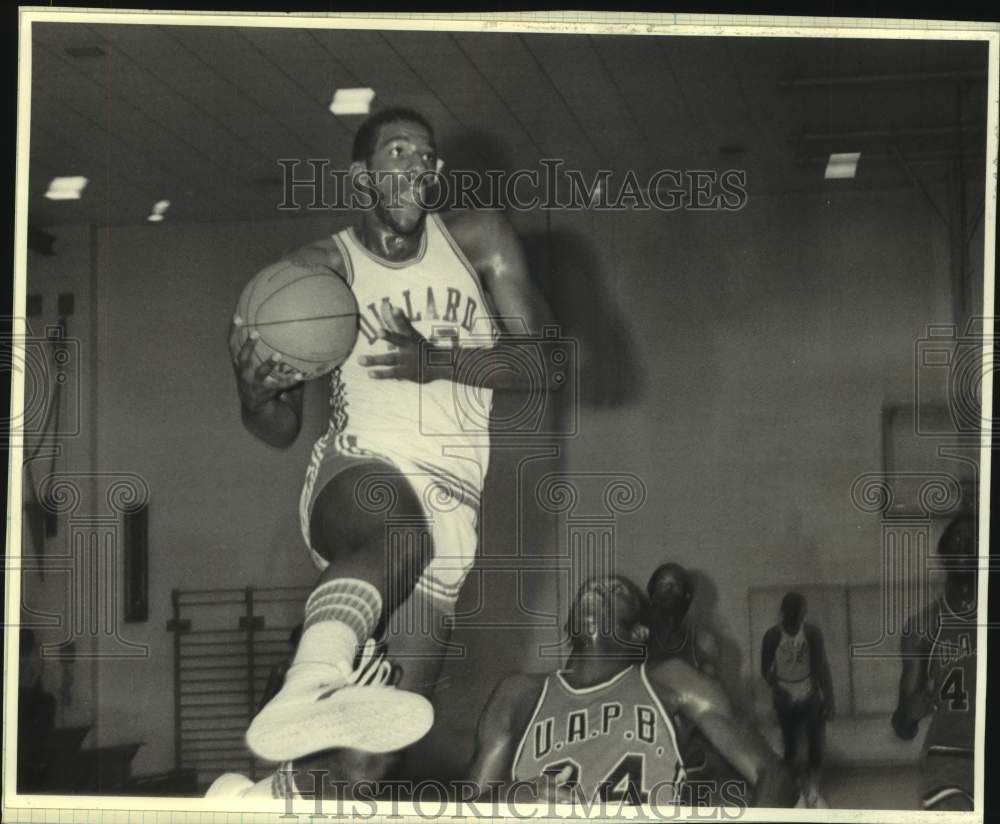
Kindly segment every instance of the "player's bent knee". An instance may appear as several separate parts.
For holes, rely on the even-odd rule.
[[[327,562],[360,551],[367,551],[371,545],[388,542],[399,546],[406,555],[406,562],[420,571],[430,558],[429,531],[425,514],[412,487],[403,475],[380,462],[351,467],[330,480],[317,497],[310,521],[310,530],[313,547]]]

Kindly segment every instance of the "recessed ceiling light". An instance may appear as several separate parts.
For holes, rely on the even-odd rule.
[[[81,193],[88,183],[88,179],[82,176],[68,176],[53,178],[45,195],[45,197],[51,200],[77,200],[81,199]]]
[[[151,214],[148,216],[147,220],[151,222],[160,222],[164,220],[164,214],[170,205],[170,201],[166,200],[160,200],[154,204]]]
[[[855,177],[858,163],[860,156],[860,152],[855,152],[851,153],[831,153],[825,171],[824,177],[827,179],[847,179]]]
[[[371,103],[375,96],[374,90],[370,88],[351,88],[349,89],[338,89],[335,93],[329,108],[330,112],[336,115],[368,115]]]

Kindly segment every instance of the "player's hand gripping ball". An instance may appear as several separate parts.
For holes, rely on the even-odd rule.
[[[229,341],[231,355],[235,364],[244,359],[255,375],[273,386],[289,385],[299,380],[311,380],[331,372],[345,361],[354,347],[358,331],[358,307],[353,292],[339,273],[321,264],[290,259],[266,266],[245,285],[238,302]]]

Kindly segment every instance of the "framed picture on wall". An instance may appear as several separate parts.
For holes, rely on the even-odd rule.
[[[955,427],[953,410],[945,405],[924,405],[900,404],[886,407],[883,411],[883,468],[886,480],[886,515],[896,517],[930,517],[945,518],[974,508],[978,497],[979,453],[978,437]]]

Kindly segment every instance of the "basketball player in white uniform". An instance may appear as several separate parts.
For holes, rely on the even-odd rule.
[[[752,727],[735,717],[726,694],[719,685],[679,658],[645,664],[642,649],[646,636],[644,595],[633,582],[621,576],[604,576],[584,582],[571,608],[568,625],[571,651],[564,668],[552,674],[513,674],[498,684],[481,716],[470,777],[487,793],[489,786],[505,781],[518,802],[534,801],[529,792],[515,794],[514,783],[522,782],[542,801],[592,804],[603,800],[616,805],[694,803],[685,793],[686,772],[675,717],[700,730],[754,787],[754,799],[730,797],[728,803],[771,807],[794,806],[800,794],[792,775]]]
[[[931,719],[924,744],[921,806],[928,810],[972,811],[974,807],[974,762],[977,661],[977,602],[978,524],[975,516],[962,516],[952,522],[939,540],[938,553],[948,565],[944,593],[931,604],[922,615],[911,616],[903,635],[902,650],[904,656],[897,708],[892,717],[892,726],[899,737],[909,740],[917,735],[920,719],[929,715]]]
[[[544,300],[530,279],[520,241],[500,212],[429,214],[422,206],[419,181],[437,165],[433,131],[421,114],[403,108],[378,112],[363,124],[355,138],[351,170],[356,186],[373,197],[373,207],[359,210],[352,227],[298,250],[289,257],[330,267],[351,285],[360,308],[359,333],[353,353],[331,377],[330,420],[326,431],[315,444],[301,496],[300,516],[304,540],[322,575],[306,605],[303,635],[281,692],[256,716],[247,734],[248,745],[260,757],[281,762],[336,748],[392,753],[424,736],[433,721],[428,696],[437,678],[454,603],[476,554],[478,513],[489,454],[489,414],[493,389],[544,391],[560,385],[563,377],[550,370],[540,386],[524,373],[489,367],[509,345],[504,335],[536,336],[550,316]],[[245,428],[269,444],[284,448],[296,438],[301,427],[303,388],[300,377],[273,360],[255,368],[251,360],[255,339],[252,334],[234,363]],[[406,637],[409,648],[399,683],[358,684],[352,668],[357,651],[408,597],[421,631]]]
[[[761,673],[773,690],[775,712],[781,729],[786,763],[798,772],[810,807],[826,808],[827,804],[820,794],[820,773],[824,754],[826,722],[834,717],[835,707],[832,678],[822,633],[818,627],[805,621],[807,610],[806,599],[799,592],[788,592],[781,602],[781,622],[768,630],[762,639]],[[801,764],[800,739],[806,742],[805,764]]]

